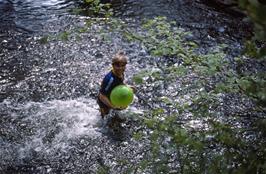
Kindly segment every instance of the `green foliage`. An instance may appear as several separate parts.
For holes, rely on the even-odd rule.
[[[197,46],[192,42],[182,42],[184,41],[183,36],[190,34],[183,31],[182,30],[182,29],[176,27],[172,27],[175,25],[175,22],[171,22],[169,23],[165,17],[157,17],[152,20],[149,20],[144,23],[143,24],[143,28],[145,32],[141,35],[139,35],[135,34],[135,35],[127,33],[127,37],[131,40],[135,38],[136,38],[142,42],[153,56],[162,56],[187,57],[191,51],[192,51],[191,46]],[[186,46],[190,45],[190,47]]]
[[[246,10],[249,16],[254,23],[255,25],[256,35],[257,39],[262,40],[266,40],[266,31],[265,33],[266,27],[266,5],[261,3],[257,0],[239,0],[239,6],[245,10]]]
[[[98,169],[96,173],[97,174],[108,174],[109,172],[109,167],[105,166],[103,166],[101,165]]]
[[[257,58],[261,57],[258,49],[257,48],[256,44],[252,41],[246,41],[245,46],[245,48],[244,53],[248,55],[246,56]]]
[[[146,127],[151,130],[150,139],[151,144],[150,157],[146,158],[144,167],[151,169],[153,173],[174,171],[177,173],[261,173],[265,168],[266,151],[264,150],[265,140],[263,137],[250,141],[241,135],[252,131],[254,135],[262,133],[265,136],[264,122],[260,121],[250,127],[245,128],[226,123],[220,120],[220,116],[224,114],[219,109],[224,107],[221,96],[232,95],[237,95],[243,99],[246,98],[255,103],[253,110],[261,110],[265,105],[265,73],[259,71],[254,73],[249,72],[239,73],[233,69],[222,50],[223,46],[219,47],[215,50],[204,55],[197,54],[194,50],[195,44],[187,43],[184,38],[187,33],[174,27],[173,23],[167,22],[166,18],[155,18],[144,23],[143,28],[143,34],[127,34],[131,41],[134,40],[140,41],[152,55],[166,58],[173,57],[183,60],[183,64],[179,65],[161,66],[159,71],[153,71],[145,70],[134,76],[133,80],[139,85],[146,85],[155,84],[158,80],[161,81],[178,78],[185,79],[193,74],[194,76],[193,81],[183,81],[184,85],[179,95],[190,95],[191,97],[185,101],[175,103],[174,100],[167,96],[161,97],[157,101],[163,103],[168,104],[176,108],[178,112],[171,112],[170,116],[166,109],[156,108],[147,115],[145,117],[143,122]],[[198,119],[207,124],[207,129],[201,129],[189,128],[181,119],[186,115],[191,115],[193,119]],[[252,57],[259,56],[259,52],[251,44],[248,50]],[[169,168],[169,164],[173,160],[173,155],[180,166]],[[235,58],[237,64],[245,65],[243,57]],[[238,114],[222,116],[234,119],[239,119]]]
[[[143,133],[141,132],[136,132],[133,134],[133,138],[138,141],[142,139],[143,135]]]
[[[79,35],[83,33],[89,32],[91,27],[95,24],[99,25],[100,24],[111,25],[109,26],[115,28],[114,22],[118,20],[112,19],[109,18],[113,15],[111,4],[106,3],[104,4],[101,3],[100,0],[83,0],[82,8],[75,9],[72,11],[76,14],[81,14],[92,17],[92,18],[85,20],[85,26],[81,27],[76,27],[76,28],[60,32],[57,36],[51,37],[53,36],[45,36],[39,40],[41,44],[45,44],[50,40],[53,38],[58,39],[62,41],[69,41],[70,37],[75,38],[77,42],[83,38]],[[100,31],[96,31],[99,36],[106,41],[110,40],[107,35],[108,31],[98,30]],[[119,26],[119,22],[116,22],[116,26]]]
[[[88,16],[98,16],[107,18],[112,16],[113,14],[112,7],[111,9],[111,4],[107,3],[104,4],[99,1],[101,0],[83,0],[83,4],[84,8],[82,9],[76,9],[75,12],[80,14],[84,14]]]
[[[71,32],[69,31],[62,31],[64,32],[60,32],[58,35],[54,36],[51,35],[47,36],[43,36],[43,37],[39,39],[39,42],[42,44],[46,44],[50,41],[54,39],[60,40],[63,41],[68,41],[71,34]],[[77,34],[76,36],[77,40],[79,36]]]
[[[202,75],[207,76],[213,76],[217,74],[217,73],[221,73],[222,70],[223,72],[223,67],[228,64],[227,63],[225,59],[222,59],[225,57],[224,53],[219,52],[215,53],[216,52],[209,54],[201,56],[199,56],[200,58],[198,59],[200,59],[199,63],[193,65],[195,71]]]
[[[43,37],[39,39],[39,42],[42,44],[47,44],[49,39],[49,36],[43,36]]]
[[[69,37],[69,32],[65,31],[61,33],[60,33],[58,37],[60,40],[64,41],[68,41]]]
[[[238,83],[245,94],[254,99],[258,104],[262,106],[266,106],[266,84],[265,73],[263,73],[263,77],[257,76],[249,76],[243,77],[239,79],[238,78]]]
[[[169,74],[170,74],[175,77],[178,76],[185,76],[187,74],[188,70],[184,65],[179,65],[181,66],[170,66],[166,68],[166,72]]]
[[[258,0],[238,0],[239,6],[245,11],[246,11],[249,17],[252,21],[254,23],[255,35],[255,40],[262,41],[266,41],[266,5]],[[256,46],[257,51],[255,51],[255,52],[259,53],[259,56],[265,58],[266,56],[266,45],[262,46],[264,47],[258,48]],[[254,54],[254,49],[253,47],[250,54]],[[249,42],[247,46],[251,46]],[[249,51],[250,47],[247,47],[248,51]],[[256,54],[255,56],[256,58],[258,54]]]
[[[149,79],[150,78],[154,79],[154,81],[158,80],[162,80],[162,76],[160,74],[160,70],[156,69],[152,70],[144,70],[140,72],[139,73],[134,75],[132,79],[134,83],[139,84],[143,84],[145,81],[145,79]]]
[[[141,74],[138,74],[134,75],[132,79],[134,83],[138,85],[138,84],[142,84],[143,82],[143,76]]]
[[[82,33],[86,33],[88,30],[88,28],[84,27],[80,28],[79,29],[78,27],[77,32]]]

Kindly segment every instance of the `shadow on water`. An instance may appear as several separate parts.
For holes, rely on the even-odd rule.
[[[129,132],[130,126],[130,120],[126,118],[127,113],[118,111],[113,111],[113,112],[107,115],[104,119],[100,121],[101,128],[100,132],[102,132],[102,134],[107,136],[113,141],[121,142],[125,140],[130,138]]]

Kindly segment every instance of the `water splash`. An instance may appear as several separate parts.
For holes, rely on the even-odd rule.
[[[4,110],[9,112],[7,117],[11,123],[7,123],[12,134],[1,132],[3,136],[0,140],[1,147],[0,152],[1,160],[0,164],[11,163],[15,158],[17,164],[28,158],[32,158],[33,153],[40,153],[52,155],[56,153],[59,150],[66,150],[71,148],[71,140],[75,140],[81,136],[86,136],[91,138],[95,138],[102,135],[98,130],[99,128],[97,124],[101,121],[97,107],[96,101],[92,99],[80,98],[78,99],[68,100],[64,101],[60,100],[55,100],[41,103],[35,102],[30,102],[22,104],[14,104],[10,101],[2,102],[0,105]],[[6,122],[1,122],[2,127]]]

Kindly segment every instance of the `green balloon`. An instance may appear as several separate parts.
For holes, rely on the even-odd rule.
[[[132,103],[134,96],[133,90],[129,87],[125,85],[119,85],[117,86],[111,91],[110,98],[112,104],[117,107],[126,107],[130,104]]]

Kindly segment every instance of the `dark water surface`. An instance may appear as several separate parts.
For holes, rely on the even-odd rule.
[[[33,32],[37,32],[41,30],[43,25],[48,21],[56,20],[58,16],[62,15],[67,14],[67,10],[73,5],[73,1],[65,0],[24,0],[26,1],[20,0],[0,0],[0,8],[1,14],[0,12],[1,27],[5,27],[6,25],[10,25],[14,28],[24,31]]]
[[[150,108],[142,102],[167,93],[175,94],[179,84],[169,84],[169,88],[165,89],[163,84],[157,84],[158,93],[153,93],[154,87],[149,87],[142,99],[137,97],[133,105],[128,109],[118,114],[127,118],[123,124],[120,133],[102,126],[107,121],[101,121],[95,99],[103,75],[110,70],[110,59],[115,52],[120,49],[125,50],[129,58],[126,74],[129,83],[133,74],[145,69],[156,70],[158,64],[154,60],[141,45],[124,41],[121,35],[114,33],[106,33],[108,39],[103,39],[96,33],[105,26],[95,23],[87,32],[80,34],[81,39],[75,38],[75,33],[71,34],[68,41],[52,39],[46,44],[40,44],[38,40],[44,35],[58,35],[64,31],[73,30],[77,27],[85,27],[85,17],[71,15],[68,11],[76,5],[72,1],[62,0],[0,0],[0,151],[0,173],[95,173],[107,166],[109,173],[123,173],[143,159],[148,145],[145,139],[141,142],[135,141],[132,137],[132,132],[141,128],[135,118],[143,115],[143,110]],[[193,2],[189,1],[137,0],[129,0],[116,5],[116,16],[128,19],[133,25],[146,18],[151,18],[155,16],[166,16],[176,21],[178,25],[192,32],[194,40],[207,47],[211,47],[221,43],[226,43],[237,49],[231,54],[236,54],[243,37],[249,35],[247,24],[240,21],[243,19],[218,12],[197,1]]]

